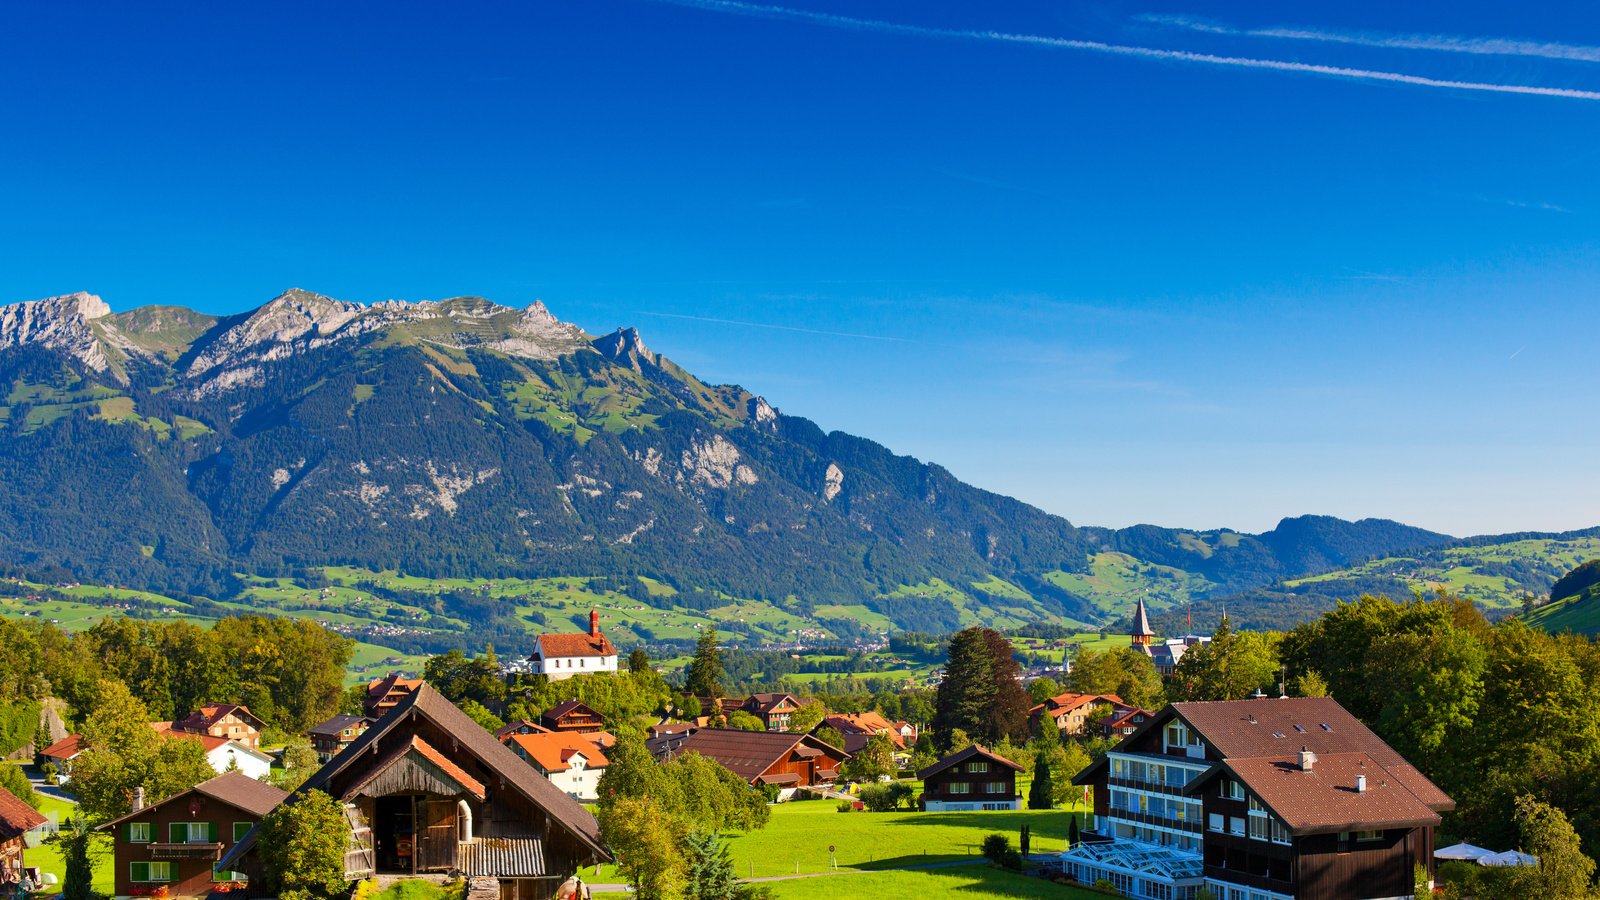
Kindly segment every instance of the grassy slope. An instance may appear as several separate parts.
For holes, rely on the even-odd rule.
[[[1492,608],[1509,609],[1519,605],[1525,588],[1502,575],[1485,573],[1480,568],[1485,564],[1533,561],[1545,564],[1553,571],[1563,572],[1588,559],[1600,557],[1600,537],[1579,537],[1568,539],[1537,538],[1477,546],[1453,547],[1438,552],[1439,559],[1425,557],[1391,557],[1310,577],[1284,582],[1288,587],[1311,586],[1336,587],[1337,582],[1352,578],[1380,576],[1400,579],[1418,590],[1431,591],[1441,587]]]
[[[1553,633],[1568,631],[1586,634],[1600,634],[1600,591],[1592,588],[1587,591],[1546,605],[1523,617],[1529,625]]]
[[[1184,602],[1214,586],[1206,578],[1180,569],[1149,563],[1121,552],[1104,552],[1093,555],[1088,573],[1049,572],[1042,576],[1056,586],[1085,599],[1109,618],[1125,615],[1130,605],[1142,596],[1151,607],[1160,609]]]

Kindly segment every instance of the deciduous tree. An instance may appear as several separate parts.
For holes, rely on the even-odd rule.
[[[270,885],[276,888],[279,900],[322,900],[340,895],[346,890],[345,855],[349,847],[349,828],[341,805],[322,790],[312,790],[299,798],[298,802],[281,804],[263,818],[257,845]]]

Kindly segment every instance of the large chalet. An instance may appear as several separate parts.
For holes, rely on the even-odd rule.
[[[610,860],[592,815],[425,683],[401,698],[388,713],[324,766],[284,802],[293,804],[313,790],[321,790],[343,804],[350,829],[344,874],[351,880],[387,874],[458,873],[470,880],[497,880],[500,900],[550,900],[563,880],[582,867]],[[255,875],[262,866],[255,849],[256,830],[227,851],[218,868]]]
[[[199,708],[187,717],[171,722],[170,731],[231,740],[253,750],[259,750],[261,730],[267,726],[262,720],[250,712],[247,707],[235,704],[209,704]]]
[[[1059,857],[1064,873],[1088,884],[1105,879],[1126,896],[1151,900],[1192,900],[1204,888],[1222,900],[1365,900],[1410,897],[1416,864],[1433,871],[1433,832],[1455,802],[1331,698],[1266,698],[1240,701],[1169,704],[1073,780],[1094,787],[1096,824],[1083,841]]]

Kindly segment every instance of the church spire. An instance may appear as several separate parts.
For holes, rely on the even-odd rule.
[[[1149,646],[1155,634],[1150,626],[1146,606],[1142,598],[1138,600],[1133,619],[1133,626],[1130,634],[1132,646]]]

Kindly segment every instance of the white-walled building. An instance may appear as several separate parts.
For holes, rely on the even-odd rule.
[[[553,680],[562,680],[579,674],[614,673],[618,671],[618,654],[616,649],[600,631],[598,612],[591,609],[589,632],[582,634],[546,634],[537,637],[529,662],[532,674],[542,674]]]
[[[590,736],[572,733],[509,734],[504,741],[516,754],[557,787],[575,799],[582,801],[593,801],[598,798],[597,789],[599,779],[609,762]]]

